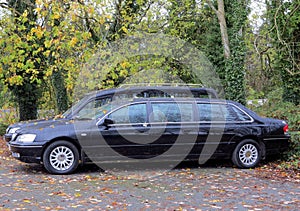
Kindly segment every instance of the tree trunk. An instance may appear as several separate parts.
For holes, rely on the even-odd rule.
[[[220,27],[222,41],[224,52],[224,56],[226,59],[230,58],[231,55],[230,50],[229,40],[228,36],[226,20],[225,15],[224,2],[223,0],[219,0],[217,1],[218,5],[218,9],[215,8],[210,0],[206,1],[209,5],[215,12],[218,18],[219,23]]]
[[[67,91],[65,86],[64,79],[62,75],[60,70],[56,71],[54,71],[51,77],[54,90],[56,99],[56,106],[58,110],[59,113],[62,113],[68,109],[68,98]]]
[[[12,90],[14,94],[14,95],[17,99],[16,100],[18,103],[19,109],[19,113],[20,121],[25,121],[33,119],[37,119],[38,110],[37,108],[37,104],[39,96],[37,89],[37,86],[34,84],[26,83],[22,86],[14,87]]]

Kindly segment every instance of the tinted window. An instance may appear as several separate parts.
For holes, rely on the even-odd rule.
[[[234,106],[231,106],[235,113],[236,113],[238,120],[239,121],[251,121],[251,118],[244,112]]]
[[[161,102],[163,103],[152,103],[152,106],[153,112],[151,116],[151,121],[154,122],[189,122],[193,120],[193,114],[192,103],[177,103],[173,102],[171,103],[165,102]]]
[[[136,104],[123,107],[116,111],[115,111],[108,116],[108,118],[112,119],[116,124],[131,123],[145,123],[147,120],[147,115],[146,104],[144,103],[142,104]]]
[[[202,121],[238,121],[237,117],[235,113],[231,108],[230,106],[223,104],[213,104],[203,103],[199,103],[198,106],[199,116],[199,120]]]

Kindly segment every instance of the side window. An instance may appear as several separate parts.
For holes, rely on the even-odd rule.
[[[139,123],[145,123],[147,120],[147,113],[146,104],[144,103],[140,104],[136,104],[123,107],[115,111],[108,116],[108,118],[112,119],[116,124],[120,124]]]
[[[236,115],[238,119],[238,121],[251,121],[251,118],[244,112],[234,106],[231,106],[231,107],[236,114]]]
[[[224,104],[214,104],[204,103],[200,103],[196,105],[198,105],[199,119],[201,121],[208,121],[206,122],[215,121],[237,121],[237,117],[234,111],[228,106]]]
[[[211,121],[211,113],[212,107],[211,109],[211,104],[197,104],[198,108],[199,116],[199,120],[202,121]]]
[[[189,122],[193,120],[193,114],[192,103],[175,103],[163,102],[161,103],[152,103],[152,106],[153,112],[151,116],[151,122]]]

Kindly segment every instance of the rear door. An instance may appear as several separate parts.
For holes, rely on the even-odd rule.
[[[235,135],[236,127],[238,127],[236,120],[236,116],[230,107],[225,103],[202,102],[197,104],[198,111],[199,117],[199,134],[197,142],[197,146],[194,153],[201,153],[200,160],[203,159],[203,162],[208,159],[215,154],[229,153],[228,152],[229,147],[232,139]]]
[[[182,102],[169,101],[165,102],[151,102],[151,111],[149,120],[150,122],[150,129],[149,134],[152,139],[151,146],[151,151],[154,156],[159,156],[163,159],[172,159],[183,160],[187,156],[194,145],[197,138],[198,130],[198,125],[194,119],[194,115],[195,105],[193,102],[188,102],[180,101]]]

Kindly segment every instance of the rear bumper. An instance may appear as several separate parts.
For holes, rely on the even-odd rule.
[[[279,154],[288,150],[290,145],[289,139],[290,141],[290,136],[287,135],[286,137],[276,138],[267,138],[263,140],[264,144],[265,144],[266,154],[269,155]]]

